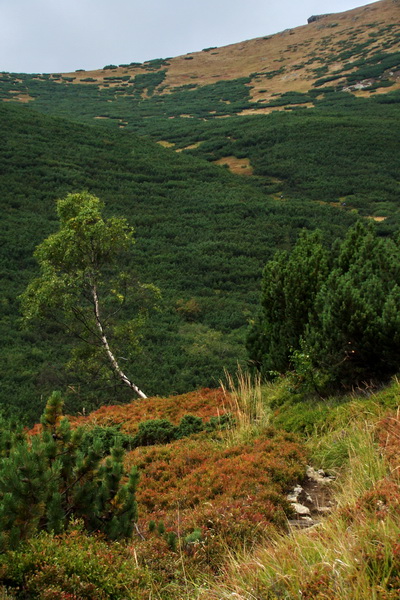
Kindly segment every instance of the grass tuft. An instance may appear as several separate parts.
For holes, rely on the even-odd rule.
[[[242,370],[239,365],[235,377],[225,370],[226,385],[221,382],[221,386],[225,397],[225,403],[229,411],[235,416],[236,422],[236,427],[230,431],[235,441],[239,438],[243,441],[256,435],[264,428],[269,425],[271,411],[265,399],[264,388],[261,383],[261,378],[259,374],[252,375],[247,372]]]

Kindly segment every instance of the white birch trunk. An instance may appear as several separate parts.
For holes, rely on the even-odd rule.
[[[113,369],[117,374],[122,381],[138,394],[139,397],[145,399],[148,397],[133,383],[129,379],[124,373],[119,366],[118,363],[109,346],[108,341],[104,332],[101,321],[99,303],[96,286],[94,284],[92,287],[92,293],[94,304],[94,308],[96,323],[97,327],[99,331],[102,344],[111,363]]]

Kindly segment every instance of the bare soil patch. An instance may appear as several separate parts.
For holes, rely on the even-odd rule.
[[[4,99],[5,102],[17,101],[23,103],[27,103],[36,99],[34,98],[28,94],[21,94],[18,92],[13,92],[13,93],[17,94],[12,97],[14,98]]]
[[[229,169],[232,173],[249,176],[253,174],[253,168],[250,163],[250,160],[247,158],[240,159],[236,157],[232,156],[227,156],[229,157],[224,157],[213,162],[216,164],[221,165],[227,165]]]
[[[198,148],[202,142],[200,141],[195,143],[194,143],[187,146],[186,147],[177,149],[176,152],[180,153],[181,152],[185,150],[189,150]]]

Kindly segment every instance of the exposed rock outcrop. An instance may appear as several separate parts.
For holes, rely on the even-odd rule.
[[[329,13],[327,14],[317,15],[313,15],[307,19],[308,24],[318,21],[322,19],[331,15],[333,13]]]
[[[328,485],[334,480],[334,477],[326,474],[323,470],[316,470],[309,466],[307,466],[306,477],[302,485],[295,486],[292,491],[288,494],[287,499],[291,504],[296,517],[289,521],[290,525],[297,528],[309,527],[316,524],[322,516],[327,514],[331,511],[333,503],[331,499],[331,493]]]

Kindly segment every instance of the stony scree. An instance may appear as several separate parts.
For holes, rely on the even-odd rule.
[[[312,467],[308,466],[306,470],[306,476],[302,485],[296,485],[287,496],[287,500],[291,503],[295,515],[294,519],[289,520],[289,525],[296,528],[310,527],[317,524],[322,516],[331,513],[333,502],[331,499],[332,494],[329,486],[334,481],[335,477],[331,475],[327,475],[322,469],[316,470]]]

